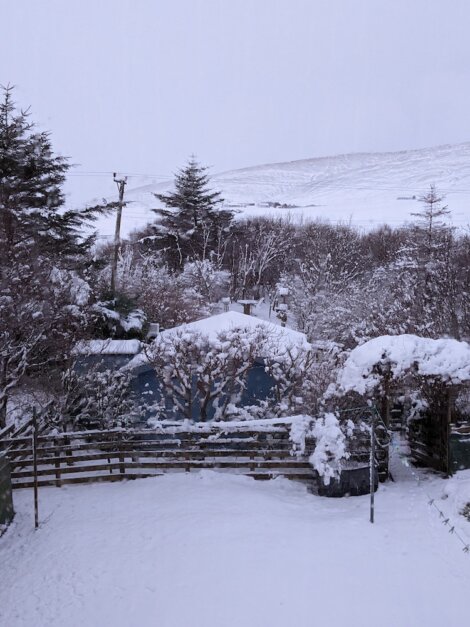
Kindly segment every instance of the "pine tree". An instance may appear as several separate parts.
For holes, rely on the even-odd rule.
[[[418,219],[415,225],[415,235],[416,249],[422,259],[426,263],[435,258],[442,246],[442,234],[448,232],[449,226],[441,219],[450,214],[449,207],[442,205],[444,198],[439,195],[434,185],[430,185],[430,190],[419,199],[423,205],[422,210],[411,214]]]
[[[31,258],[38,255],[58,258],[84,252],[89,248],[91,238],[83,238],[83,224],[94,218],[100,209],[96,208],[80,211],[63,209],[64,199],[62,188],[69,165],[67,159],[53,154],[50,138],[48,132],[36,132],[34,124],[29,120],[29,111],[17,111],[12,98],[13,88],[9,86],[3,89],[3,99],[0,103],[0,261],[2,265],[24,256]]]
[[[412,333],[430,337],[438,337],[444,335],[459,337],[459,323],[457,314],[459,307],[459,290],[456,271],[453,230],[442,219],[451,212],[442,203],[443,199],[438,194],[434,186],[431,186],[430,191],[419,200],[423,203],[423,209],[412,214],[417,219],[414,225],[407,231],[403,232],[404,239],[393,260],[384,267],[377,270],[364,291],[365,299],[368,293],[372,299],[376,298],[378,307],[370,307],[366,319],[364,339],[382,334]]]
[[[85,325],[83,310],[86,306],[88,285],[80,276],[80,271],[84,270],[87,260],[84,254],[89,250],[93,237],[83,237],[83,226],[100,212],[100,208],[96,207],[83,211],[65,210],[62,187],[69,165],[65,158],[54,155],[48,133],[36,132],[27,112],[17,110],[12,99],[12,87],[3,88],[3,99],[0,103],[0,427],[5,424],[8,398],[26,376],[34,376],[47,365],[59,364]]]
[[[429,192],[420,198],[423,207],[421,211],[412,214],[417,220],[412,231],[409,247],[410,256],[413,261],[416,290],[416,310],[418,331],[423,335],[432,337],[450,334],[458,337],[459,333],[456,315],[456,290],[454,273],[456,269],[452,262],[452,258],[454,254],[454,238],[453,229],[442,219],[450,214],[450,210],[443,203],[443,198],[437,192],[435,186],[431,185]]]
[[[196,260],[203,260],[209,258],[220,249],[220,242],[228,233],[233,216],[233,212],[220,208],[223,201],[220,193],[209,190],[209,179],[206,167],[200,166],[195,157],[191,157],[187,165],[175,176],[175,191],[168,194],[155,194],[156,198],[162,202],[166,207],[153,210],[160,217],[156,227],[156,233],[160,248],[164,249],[167,255],[167,260],[173,268],[181,268],[187,259]]]

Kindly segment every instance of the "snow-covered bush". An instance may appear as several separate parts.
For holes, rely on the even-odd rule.
[[[57,390],[47,409],[46,416],[50,424],[61,430],[79,430],[85,428],[109,428],[127,426],[137,414],[137,408],[131,394],[131,373],[121,370],[112,370],[103,368],[98,364],[83,371],[73,365],[63,372],[61,385]]]
[[[318,419],[313,425],[312,434],[316,441],[314,451],[310,457],[309,462],[322,478],[325,485],[328,485],[332,479],[338,479],[340,475],[342,460],[348,459],[350,456],[346,449],[346,437],[340,426],[338,418],[332,413],[328,413],[323,417]]]
[[[135,303],[120,295],[112,301],[98,302],[91,307],[91,313],[93,317],[95,330],[100,336],[116,338],[141,338],[146,320],[146,316],[142,310],[135,307]]]
[[[304,455],[306,448],[306,440],[308,436],[312,434],[312,427],[316,419],[309,416],[303,416],[302,419],[293,420],[290,429],[289,438],[292,443],[292,453],[298,456]]]
[[[317,351],[312,347],[303,343],[295,345],[282,345],[272,337],[268,339],[264,360],[266,372],[273,378],[272,401],[269,406],[269,411],[275,415],[290,415],[300,413],[306,413],[315,415],[320,411],[324,395],[329,385],[335,379],[338,363],[338,357],[334,350]]]
[[[355,425],[350,419],[342,425],[335,413],[326,413],[322,416],[317,418],[306,416],[301,420],[293,421],[290,432],[290,439],[293,444],[293,453],[297,455],[304,455],[306,451],[306,441],[308,437],[314,439],[314,449],[309,458],[309,462],[322,479],[325,485],[329,485],[330,481],[339,478],[342,467],[342,462],[350,457],[347,447],[347,441],[353,437]]]
[[[237,406],[247,385],[248,374],[267,341],[267,331],[261,326],[253,328],[234,329],[218,334],[215,340],[193,330],[179,330],[173,333],[159,334],[146,353],[156,372],[174,412],[188,419],[198,418],[206,421],[211,414],[215,420],[227,419],[233,415],[233,408]]]
[[[75,271],[55,266],[51,269],[50,276],[52,286],[56,295],[59,295],[65,291],[68,291],[71,304],[81,307],[86,305],[90,302],[92,291],[91,287],[88,282],[78,275],[79,274]]]

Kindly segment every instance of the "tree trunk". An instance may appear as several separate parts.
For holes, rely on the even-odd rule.
[[[3,429],[6,425],[7,400],[6,396],[0,400],[0,429]]]

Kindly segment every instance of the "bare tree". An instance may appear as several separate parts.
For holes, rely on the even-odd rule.
[[[276,219],[258,218],[238,223],[231,241],[231,264],[232,282],[231,291],[233,297],[245,297],[249,295],[259,299],[263,290],[276,284],[280,276],[292,262],[292,252],[294,228],[288,219]]]
[[[172,407],[171,411],[188,419],[207,420],[210,416],[219,421],[230,415],[231,408],[238,404],[246,387],[248,374],[267,341],[267,333],[264,327],[260,326],[256,328],[235,329],[219,334],[216,340],[190,330],[184,330],[159,335],[146,353],[155,370],[157,379],[161,381],[163,392]]]

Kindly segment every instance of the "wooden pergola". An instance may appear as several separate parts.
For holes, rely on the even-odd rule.
[[[400,398],[403,410],[407,416],[407,432],[412,456],[417,464],[435,469],[448,475],[460,467],[470,467],[470,415],[462,416],[457,410],[455,400],[464,389],[470,390],[470,346],[465,342],[449,339],[436,340],[409,335],[397,336],[384,336],[376,338],[352,350],[338,379],[338,388],[344,392],[354,392],[374,400],[387,427],[391,426],[392,405]],[[422,406],[413,418],[413,397],[418,397]],[[460,466],[456,462],[454,452],[456,442],[463,442],[458,451],[461,457]]]

